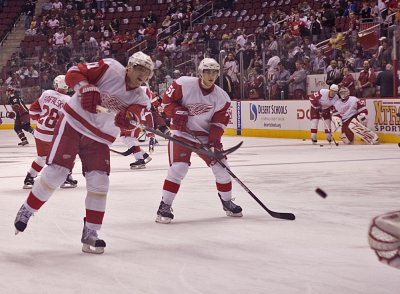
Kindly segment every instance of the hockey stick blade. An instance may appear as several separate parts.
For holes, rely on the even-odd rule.
[[[133,153],[128,149],[127,151],[121,152],[110,148],[110,151],[117,154],[124,156],[127,156]]]
[[[220,158],[216,158],[216,162],[225,169],[232,178],[253,198],[268,214],[274,218],[282,219],[287,220],[295,220],[295,215],[291,213],[279,212],[273,211],[268,208],[264,204],[246,185],[232,172],[230,168],[223,163]],[[208,148],[203,144],[201,142],[193,133],[194,132],[189,131],[189,134],[198,141],[201,145],[203,149],[207,150]],[[241,141],[240,145],[243,143]]]

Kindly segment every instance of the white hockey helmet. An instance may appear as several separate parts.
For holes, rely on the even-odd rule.
[[[144,67],[150,71],[149,79],[153,76],[154,66],[154,64],[150,56],[140,51],[138,51],[130,56],[128,62],[128,66],[132,66],[139,65]]]
[[[202,75],[204,70],[206,69],[217,70],[219,71],[220,70],[220,66],[216,60],[212,58],[204,58],[200,63],[198,68],[198,72]]]
[[[336,92],[340,91],[339,90],[339,88],[337,84],[331,84],[329,88],[329,90]]]
[[[348,88],[346,87],[342,87],[339,91],[339,95],[342,100],[346,100],[350,95],[350,92]]]
[[[67,85],[65,81],[65,75],[59,75],[54,79],[53,84],[53,86],[54,90],[58,91],[59,90],[63,90],[61,91],[67,92],[69,87]]]

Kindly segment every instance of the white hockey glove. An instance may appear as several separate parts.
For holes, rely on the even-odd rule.
[[[340,117],[334,116],[333,115],[332,120],[337,127],[341,127],[342,125],[342,119]]]
[[[372,221],[369,228],[368,239],[370,248],[374,250],[380,261],[384,263],[394,267],[400,269],[400,211],[396,211],[377,216]]]
[[[365,113],[362,113],[357,116],[357,120],[365,126],[367,126],[367,117]]]

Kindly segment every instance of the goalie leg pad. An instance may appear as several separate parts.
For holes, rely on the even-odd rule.
[[[353,133],[359,137],[365,142],[369,144],[374,144],[372,145],[378,144],[379,139],[376,133],[375,133],[371,130],[358,121],[356,118],[353,118],[349,124],[349,128]]]

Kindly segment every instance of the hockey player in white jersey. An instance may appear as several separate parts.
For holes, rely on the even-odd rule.
[[[90,253],[103,253],[106,246],[105,241],[99,238],[97,232],[101,228],[105,212],[107,195],[109,187],[110,159],[110,152],[109,147],[116,139],[121,129],[132,129],[132,120],[141,121],[141,114],[148,104],[148,98],[140,86],[150,78],[153,72],[154,64],[149,56],[141,52],[137,52],[130,57],[126,68],[114,59],[103,59],[93,63],[79,64],[70,68],[66,75],[66,82],[68,86],[74,89],[75,93],[68,102],[64,105],[63,114],[58,121],[55,131],[53,143],[47,161],[48,165],[42,170],[41,177],[34,185],[26,200],[18,212],[14,224],[17,233],[25,230],[30,217],[42,207],[65,179],[77,155],[80,157],[85,178],[87,191],[85,202],[86,213],[81,241],[83,245],[82,251]],[[106,112],[97,112],[97,106],[105,107],[118,114]]]
[[[61,111],[64,105],[70,98],[66,93],[69,89],[65,82],[65,75],[59,75],[54,79],[53,84],[54,90],[47,90],[43,92],[39,98],[32,103],[29,109],[29,114],[31,118],[37,121],[37,126],[34,133],[34,136],[36,144],[37,156],[35,160],[33,161],[24,181],[23,189],[31,189],[34,183],[34,180],[43,168],[46,162],[47,156],[51,147],[55,126],[61,114]],[[72,178],[71,172],[70,172],[61,187],[77,187],[77,181]]]
[[[354,96],[350,96],[350,92],[348,88],[342,87],[339,92],[340,99],[335,102],[332,116],[336,125],[341,126],[341,133],[340,137],[345,144],[354,144],[354,135],[356,134],[363,140],[371,144],[378,144],[378,138],[375,133],[367,128],[367,121],[368,111],[364,100],[361,100]]]
[[[216,150],[222,150],[221,138],[229,121],[229,115],[230,99],[227,93],[215,84],[220,71],[220,66],[214,59],[204,58],[200,63],[198,68],[199,78],[183,76],[174,81],[165,92],[162,103],[167,117],[171,117],[171,132],[172,136],[198,144],[200,140],[206,147]],[[175,217],[172,213],[172,204],[183,180],[189,169],[192,151],[182,146],[170,141],[168,150],[170,166],[163,186],[162,197],[157,213],[156,222],[163,223],[169,223]],[[200,156],[212,170],[216,180],[216,187],[224,210],[228,216],[242,216],[242,208],[232,202],[232,184],[230,175],[222,166],[207,157]],[[226,158],[222,162],[228,166]]]
[[[311,139],[314,145],[317,143],[318,124],[321,117],[325,122],[324,124],[326,137],[329,142],[332,140],[330,126],[331,128],[331,109],[335,102],[339,100],[339,96],[337,94],[339,89],[337,84],[333,84],[327,89],[322,89],[309,96],[309,99],[311,103],[310,113],[311,133]],[[326,127],[329,126],[329,129]]]

